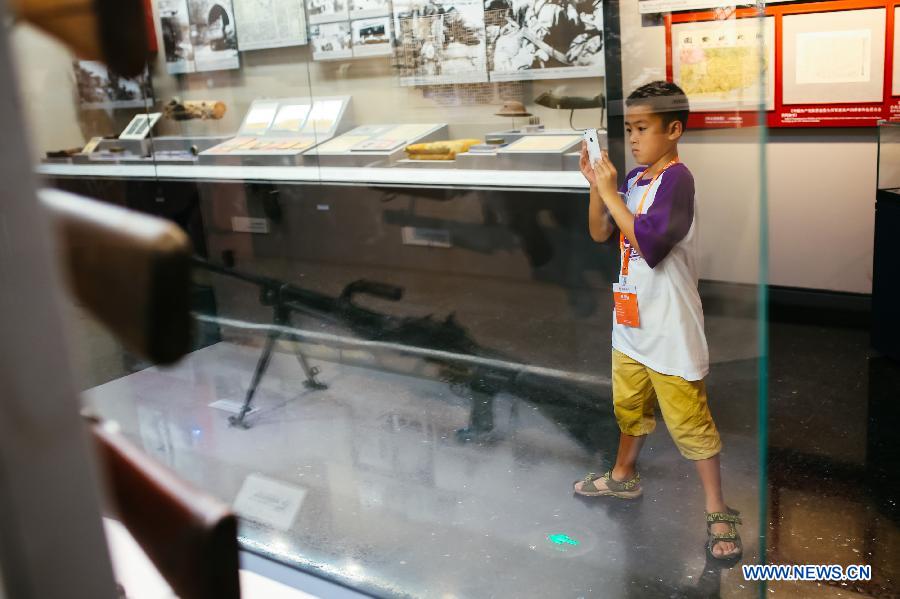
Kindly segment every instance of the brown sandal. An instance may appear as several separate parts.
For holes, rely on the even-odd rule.
[[[706,547],[708,555],[715,560],[726,561],[734,561],[741,558],[743,551],[741,538],[737,531],[737,525],[742,523],[738,511],[728,507],[726,512],[714,512],[706,514],[708,535]],[[713,547],[720,542],[731,542],[735,544],[736,548],[733,553],[717,556],[712,551]],[[730,527],[730,531],[723,533],[712,533],[711,526],[715,523],[727,523]]]
[[[604,475],[598,476],[594,473],[589,473],[581,480],[577,481],[573,484],[583,483],[581,489],[574,488],[575,493],[586,497],[612,496],[625,499],[634,499],[642,496],[642,488],[640,484],[640,476],[637,472],[634,477],[626,481],[617,481],[611,476],[611,471],[607,471]],[[593,482],[597,480],[603,480],[607,488],[603,489],[598,488]]]

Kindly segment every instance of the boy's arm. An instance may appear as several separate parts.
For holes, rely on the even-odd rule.
[[[611,236],[616,228],[611,216],[596,186],[592,185],[590,189],[589,222],[589,230],[591,237],[595,242],[602,243],[607,241]]]
[[[600,244],[607,241],[614,231],[615,226],[611,219],[597,188],[597,181],[594,167],[591,163],[586,143],[582,142],[580,161],[580,170],[589,184],[590,192],[589,215],[589,232],[592,239]]]
[[[641,251],[634,232],[635,218],[620,195],[617,186],[617,171],[610,160],[607,151],[602,151],[603,159],[595,164],[595,170],[597,194],[604,205],[609,216],[617,227],[625,236],[636,250],[643,255]]]
[[[690,229],[694,215],[694,182],[690,173],[684,166],[676,166],[664,173],[656,190],[653,202],[646,213],[635,216],[630,211],[615,189],[615,169],[607,159],[597,165],[597,181],[601,196],[615,222],[649,266],[653,268],[665,258],[676,244],[686,236]]]

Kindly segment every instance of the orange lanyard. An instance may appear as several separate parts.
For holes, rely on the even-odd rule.
[[[647,187],[637,208],[636,216],[642,213],[644,204],[653,185],[660,176],[670,167],[680,160],[676,157],[662,168],[653,178]],[[620,250],[622,254],[622,259],[621,276],[626,277],[629,271],[629,257],[630,251],[626,252],[625,243],[625,237],[624,233],[620,231]],[[642,179],[645,171],[636,178],[634,182],[629,188],[626,194],[626,198]]]

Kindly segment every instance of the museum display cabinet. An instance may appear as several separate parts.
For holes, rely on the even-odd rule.
[[[783,52],[773,50],[789,32],[788,14],[661,0],[151,0],[146,24],[154,59],[138,78],[121,77],[101,62],[81,60],[24,23],[8,25],[30,137],[29,154],[42,184],[171,220],[187,232],[193,248],[192,352],[173,366],[152,365],[130,353],[77,304],[69,308],[72,352],[85,406],[119,426],[153,458],[232,505],[239,516],[242,549],[377,596],[647,596],[719,592],[724,597],[756,597],[759,586],[707,556],[703,493],[692,463],[679,455],[661,419],[640,460],[646,495],[638,502],[573,497],[571,481],[611,468],[620,436],[611,401],[613,290],[621,264],[618,238],[595,243],[588,230],[589,186],[579,166],[583,130],[595,127],[621,182],[637,165],[631,149],[648,126],[628,122],[629,93],[653,81],[674,81],[685,90],[692,112],[678,152],[694,177],[698,277],[710,357],[709,404],[723,439],[722,467],[726,500],[741,512],[745,564],[764,560],[765,434],[765,140],[772,113],[793,102],[810,109],[807,95],[840,78],[866,104],[876,64],[829,74],[814,54],[828,44],[831,22],[797,20],[796,82],[781,88]],[[860,56],[886,40],[874,5],[863,7],[841,47]]]

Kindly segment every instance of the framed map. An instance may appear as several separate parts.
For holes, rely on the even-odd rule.
[[[742,19],[676,24],[672,26],[672,55],[673,79],[687,94],[692,111],[704,112],[730,110],[757,110],[763,102],[766,110],[773,110],[775,106],[774,77],[775,53],[775,28],[773,16],[760,19]]]

